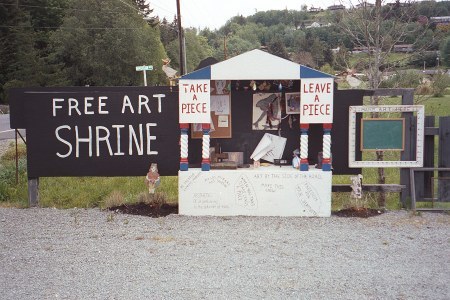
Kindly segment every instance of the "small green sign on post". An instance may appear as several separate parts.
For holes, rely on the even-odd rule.
[[[361,121],[361,151],[378,151],[383,150],[404,151],[405,131],[405,118],[363,118]]]
[[[144,86],[147,86],[147,84],[146,71],[150,71],[153,70],[153,66],[151,65],[144,65],[142,66],[136,66],[136,71],[142,71],[144,75]]]

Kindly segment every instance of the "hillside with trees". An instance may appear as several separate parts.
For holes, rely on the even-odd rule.
[[[169,20],[159,18],[144,0],[1,0],[0,8],[0,103],[7,102],[6,91],[12,87],[61,86],[134,86],[142,84],[141,72],[135,72],[135,65],[152,64],[154,68],[149,77],[149,84],[167,84],[167,78],[161,70],[163,58],[170,58],[172,67],[179,70],[179,51],[177,19]],[[372,46],[381,50],[376,56],[380,58],[376,67],[379,71],[429,67],[450,67],[450,25],[433,22],[431,17],[450,16],[450,1],[435,2],[431,1],[406,3],[398,1],[391,5],[384,5],[378,10],[371,7],[354,8],[334,11],[327,10],[311,12],[305,5],[299,10],[283,10],[259,12],[247,17],[238,15],[230,19],[219,30],[184,28],[187,72],[193,71],[202,60],[211,56],[220,61],[256,48],[264,49],[271,53],[293,61],[329,72],[339,72],[351,69],[361,72],[374,67],[369,63],[374,56]],[[404,52],[396,52],[398,45],[410,45]],[[376,86],[385,84],[379,79]],[[357,23],[355,17],[362,21],[371,21]]]

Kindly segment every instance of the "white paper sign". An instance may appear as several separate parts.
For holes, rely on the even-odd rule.
[[[210,123],[210,80],[180,80],[179,85],[179,123]]]
[[[315,78],[311,79],[301,79],[301,98],[300,117],[301,123],[307,124],[314,123],[333,123],[333,97],[334,93],[333,80],[332,78]]]
[[[261,159],[274,163],[274,159],[281,159],[282,156],[285,148],[286,142],[287,139],[279,136],[266,133],[271,140],[271,144],[270,149]]]
[[[229,127],[228,122],[228,116],[226,115],[219,115],[218,118],[218,127],[222,127],[226,128]]]
[[[278,136],[267,133],[265,133],[263,137],[255,149],[250,158],[256,161],[257,160],[262,159],[273,163],[275,159],[279,159],[282,157],[287,139],[283,137]]]
[[[211,96],[210,104],[211,108],[211,111],[215,111],[215,115],[229,115],[230,113],[229,105],[230,101],[230,96],[228,95],[213,95],[215,96]]]

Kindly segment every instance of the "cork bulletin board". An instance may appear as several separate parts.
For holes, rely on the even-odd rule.
[[[211,124],[210,138],[232,138],[232,124],[231,105],[230,80],[211,80]],[[191,124],[191,138],[198,139],[202,138],[202,133],[201,124]]]

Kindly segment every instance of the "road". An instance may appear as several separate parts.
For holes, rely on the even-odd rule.
[[[15,138],[15,134],[14,130],[10,128],[10,121],[9,114],[0,114],[0,140],[13,139]],[[20,132],[25,139],[25,130],[20,130]]]

